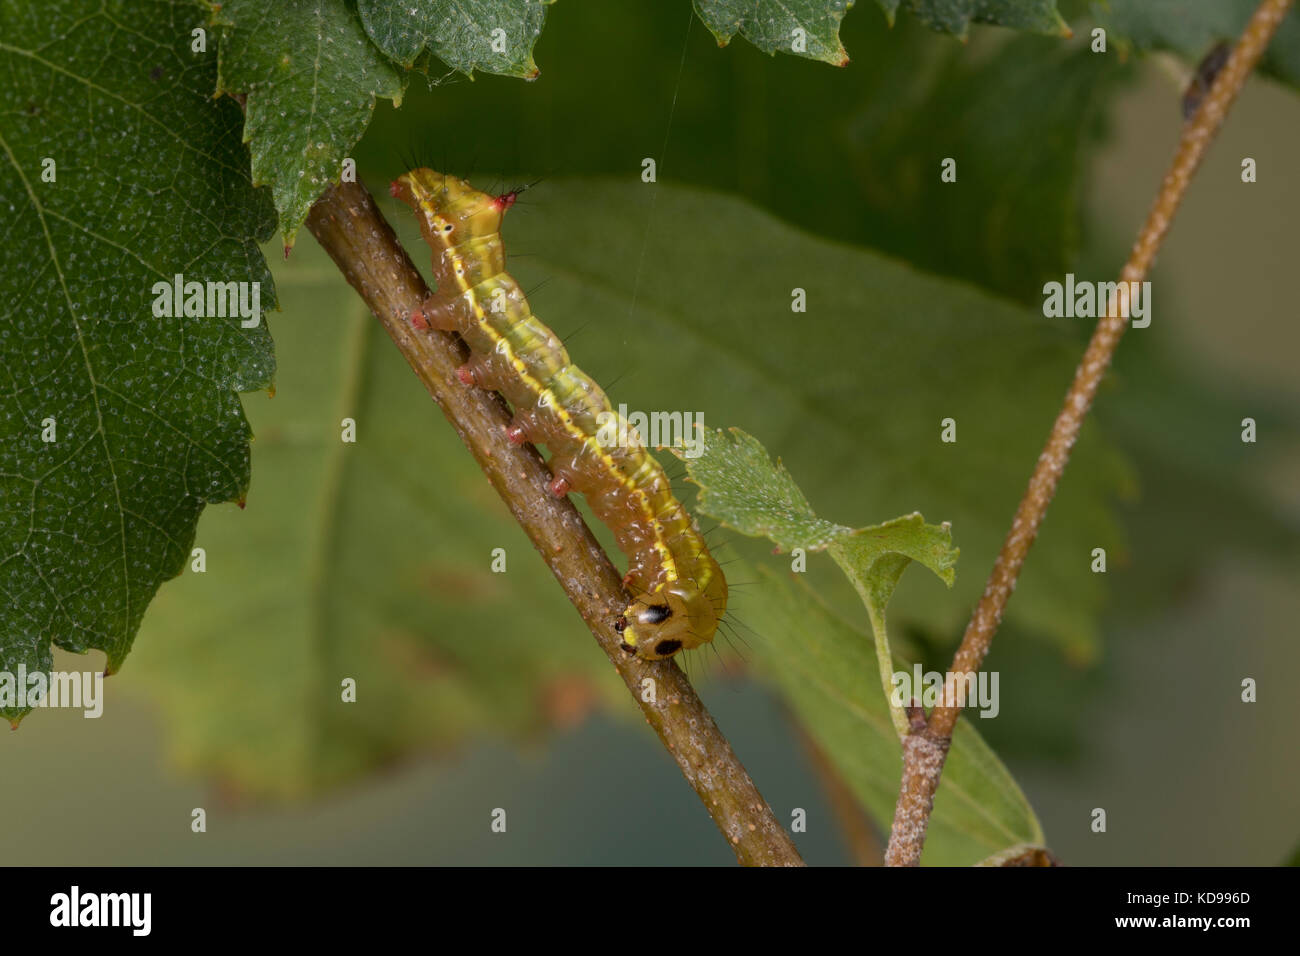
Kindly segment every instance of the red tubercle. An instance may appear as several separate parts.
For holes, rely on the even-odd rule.
[[[527,439],[525,431],[523,427],[517,424],[506,425],[507,438],[510,443],[517,446],[525,443]]]
[[[413,327],[420,330],[428,330],[430,327],[427,317],[422,309],[417,308],[410,313],[410,322]]]
[[[398,180],[394,180],[390,183],[389,190],[390,196],[396,198],[400,198],[401,186],[400,182]]]
[[[549,491],[557,498],[562,498],[567,495],[571,487],[570,483],[567,478],[560,476],[555,476],[549,485]]]
[[[457,368],[456,373],[458,379],[466,386],[472,386],[476,384],[473,370],[468,362]]]
[[[499,211],[503,213],[512,207],[516,202],[519,190],[513,190],[495,197],[493,203],[495,208]]]

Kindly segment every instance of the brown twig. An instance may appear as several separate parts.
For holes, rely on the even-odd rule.
[[[949,670],[957,680],[948,684],[949,690],[958,685],[963,675],[979,671],[1021,569],[1064,470],[1082,424],[1126,325],[1127,298],[1123,293],[1099,321],[1015,515],[1013,522]],[[1185,125],[1176,154],[1121,274],[1123,291],[1146,277],[1195,171],[1233,103],[1291,5],[1293,0],[1262,0],[1198,111]],[[918,865],[934,797],[961,706],[947,693],[943,703],[905,738],[903,775],[886,857],[886,866]]]
[[[799,854],[682,672],[672,661],[648,662],[622,654],[612,625],[628,602],[619,575],[570,501],[554,499],[546,490],[551,476],[534,448],[512,445],[505,436],[510,412],[497,394],[461,385],[454,372],[468,357],[464,344],[453,334],[412,328],[408,318],[430,292],[369,193],[358,183],[342,183],[331,188],[315,203],[306,225],[375,314],[535,545],[636,700],[743,865],[803,865]]]

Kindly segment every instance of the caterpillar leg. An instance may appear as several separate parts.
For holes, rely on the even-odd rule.
[[[548,435],[539,422],[535,413],[531,408],[516,412],[511,422],[506,428],[508,440],[513,444],[520,445],[528,442],[535,443],[542,443],[547,441]]]
[[[463,384],[493,390],[498,389],[500,384],[494,370],[490,356],[475,354],[456,370],[457,377]]]
[[[426,330],[437,327],[433,318],[438,311],[433,297],[427,297],[410,313],[409,320],[412,326],[419,330]]]
[[[580,470],[571,459],[554,457],[547,463],[554,477],[549,486],[551,493],[558,498],[567,495],[571,490],[582,489],[586,486],[582,479]]]
[[[459,303],[450,303],[445,299],[433,294],[426,298],[410,313],[409,320],[413,327],[420,330],[434,328],[446,331],[462,331],[461,310],[456,307]]]

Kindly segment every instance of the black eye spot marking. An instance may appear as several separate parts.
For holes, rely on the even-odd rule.
[[[670,607],[664,603],[660,605],[650,605],[638,614],[638,618],[641,623],[653,625],[662,623],[672,616],[672,611]]]
[[[626,654],[631,655],[636,655],[636,647],[625,643],[621,643],[620,647]]]
[[[628,623],[625,617],[621,616],[614,622],[614,630],[621,635],[628,625]]]
[[[658,643],[655,648],[655,654],[666,657],[675,653],[683,646],[681,640],[665,640]]]

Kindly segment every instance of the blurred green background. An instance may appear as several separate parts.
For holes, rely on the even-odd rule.
[[[244,397],[256,435],[248,509],[208,508],[198,530],[210,569],[164,586],[97,722],[69,712],[36,712],[8,737],[0,812],[26,824],[0,835],[5,863],[729,863],[733,857],[526,544],[342,279],[305,234],[287,264],[269,250],[284,312],[272,319],[281,368],[275,398]],[[377,195],[408,158],[482,179],[547,175],[505,233],[513,264],[540,315],[569,339],[576,362],[597,355],[616,401],[663,408],[658,367],[691,362],[630,341],[622,362],[548,246],[587,177],[638,178],[643,156],[660,158],[660,180],[731,192],[811,234],[873,248],[1034,308],[1042,281],[1068,271],[1112,279],[1145,212],[1179,133],[1178,64],[1093,57],[1082,43],[978,31],[967,47],[901,20],[893,34],[867,4],[846,18],[847,69],[761,55],[740,41],[720,51],[684,4],[633,4],[598,18],[570,3],[555,6],[536,52],[543,76],[532,85],[486,76],[412,88],[400,111],[382,105],[356,156]],[[1096,415],[1136,485],[1117,511],[1125,536],[1105,580],[1104,611],[1081,597],[1071,616],[1101,616],[1046,639],[1033,614],[1009,624],[988,663],[1002,674],[1002,715],[978,725],[1024,787],[1054,850],[1069,864],[1274,864],[1286,858],[1300,833],[1294,733],[1300,708],[1275,679],[1297,667],[1294,523],[1300,516],[1300,447],[1294,441],[1296,331],[1287,281],[1300,188],[1286,175],[1300,141],[1295,91],[1253,79],[1194,185],[1159,262],[1153,328],[1128,335]],[[746,674],[744,645],[689,660],[705,701],[781,820],[801,806],[811,822],[796,840],[809,863],[852,862],[815,761],[778,698]],[[783,457],[826,517],[863,525],[918,506],[935,522],[957,506],[894,487],[887,503],[857,500],[854,469],[870,469],[870,457],[826,466],[811,449],[780,443],[757,405],[747,426]],[[945,667],[969,605],[912,572],[899,595],[901,641],[933,669]],[[1266,423],[1254,460],[1226,463],[1206,435],[1251,414]],[[334,672],[358,676],[364,708],[326,715],[310,687]],[[956,524],[960,583],[977,593],[995,547]],[[990,386],[1026,398],[1043,429],[1022,439],[1036,450],[1056,409],[1018,377],[992,369]],[[353,412],[373,458],[345,462],[336,439],[338,418]],[[1034,456],[1017,449],[1005,503],[990,509],[1004,529]],[[569,227],[564,255],[577,262],[613,240]],[[958,154],[960,193],[934,189],[936,157]],[[847,618],[854,602],[823,566],[812,578]],[[499,542],[511,555],[506,579],[476,573]],[[102,667],[102,656],[56,655],[57,668]],[[409,216],[382,200],[419,261]],[[1259,680],[1259,703],[1241,704],[1238,687],[1243,676]],[[1239,183],[1240,157],[1258,160],[1259,183]],[[1089,832],[1091,808],[1108,809],[1109,833]],[[208,809],[208,834],[190,833],[190,810]],[[489,833],[489,814],[508,808],[508,834]],[[658,220],[646,205],[644,230],[700,227]],[[633,282],[671,283],[654,265]],[[864,378],[890,347],[861,358]],[[1082,344],[1088,322],[1062,331]],[[430,626],[454,641],[420,641]]]

